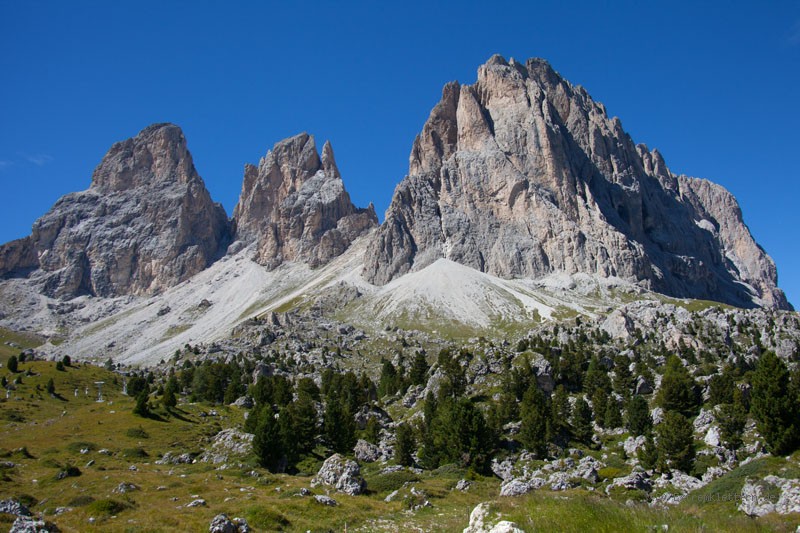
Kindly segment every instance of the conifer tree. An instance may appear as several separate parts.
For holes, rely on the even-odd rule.
[[[274,473],[279,472],[282,468],[285,454],[284,447],[284,441],[281,435],[280,428],[278,422],[275,418],[271,405],[264,405],[258,412],[253,441],[253,449],[259,463],[263,467]]]
[[[603,427],[607,429],[614,429],[622,426],[623,424],[620,406],[618,401],[613,397],[609,397],[603,417]]]
[[[399,377],[395,366],[388,360],[383,360],[382,368],[377,389],[378,396],[381,398],[395,394],[399,388]]]
[[[551,437],[554,439],[560,439],[566,441],[571,437],[571,426],[570,422],[571,414],[571,409],[569,401],[569,396],[563,385],[558,385],[555,389],[551,401]]]
[[[401,424],[397,427],[396,434],[395,457],[398,464],[405,466],[413,466],[413,459],[412,455],[416,449],[416,444],[413,430],[406,424]]]
[[[339,453],[345,454],[351,452],[356,441],[355,430],[355,422],[352,416],[340,397],[335,397],[329,396],[326,401],[326,406],[324,416],[323,429],[324,437],[330,448]]]
[[[784,455],[794,450],[797,446],[800,429],[800,423],[797,403],[798,399],[791,386],[787,366],[772,352],[768,351],[763,353],[752,376],[752,389],[750,407],[750,411],[756,421],[759,432],[764,437],[767,448],[773,455]]]
[[[416,385],[424,385],[426,382],[426,378],[429,367],[427,360],[423,351],[419,350],[415,353],[415,357],[410,370],[409,377],[411,384]]]
[[[46,388],[47,393],[51,395],[55,395],[55,387],[53,378],[50,378],[47,383]]]
[[[521,425],[519,435],[519,440],[526,449],[540,458],[545,458],[547,454],[548,442],[549,411],[546,399],[542,391],[534,384],[527,389],[520,408],[521,414]]]
[[[585,398],[581,396],[577,400],[573,406],[572,419],[573,436],[578,441],[585,444],[591,444],[593,434],[592,417],[592,412],[590,407]]]
[[[592,396],[591,395],[593,417],[598,426],[605,429],[605,414],[609,401],[608,392],[600,388],[597,388]]]
[[[148,417],[150,414],[149,406],[148,402],[149,398],[149,394],[146,384],[145,388],[141,389],[136,398],[136,403],[133,412],[135,414],[144,417]]]
[[[630,360],[625,355],[617,355],[614,360],[614,369],[613,390],[625,399],[629,398],[633,391],[635,382],[632,374],[629,368]]]
[[[611,382],[606,370],[601,364],[597,356],[593,356],[590,361],[583,382],[583,390],[587,397],[594,398],[598,390],[607,395],[611,390]]]
[[[8,369],[11,373],[16,373],[18,370],[18,361],[17,357],[12,355],[8,360],[6,364],[6,365]]]
[[[731,367],[726,365],[722,372],[711,377],[708,382],[709,390],[709,396],[708,405],[713,406],[724,404],[733,404],[733,395],[735,383]]]
[[[317,413],[313,399],[307,391],[302,391],[298,396],[297,400],[287,406],[285,415],[290,425],[291,431],[291,435],[287,435],[291,440],[298,454],[309,454],[314,448],[318,431],[317,424]]]
[[[641,395],[635,395],[628,401],[626,417],[626,426],[632,435],[636,436],[649,434],[653,425],[647,402]]]
[[[693,381],[686,368],[678,357],[673,355],[667,359],[663,376],[655,403],[666,411],[675,411],[685,416],[691,416],[696,413],[698,404]]]
[[[735,450],[741,446],[742,442],[742,436],[747,420],[747,412],[743,403],[742,393],[738,388],[734,388],[733,403],[725,403],[720,405],[717,417],[717,422],[719,423],[720,439],[727,448]]]
[[[663,472],[668,472],[674,469],[680,470],[687,473],[691,471],[695,456],[693,430],[692,425],[686,417],[675,411],[666,411],[662,423],[656,426],[658,457],[657,468]]]

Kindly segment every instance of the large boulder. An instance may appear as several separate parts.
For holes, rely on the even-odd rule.
[[[312,487],[323,485],[349,495],[357,495],[362,493],[366,487],[365,480],[361,477],[359,465],[355,461],[349,460],[339,454],[334,454],[325,461],[316,476],[313,478],[311,483]]]
[[[463,533],[524,533],[524,530],[520,529],[515,523],[504,520],[500,520],[496,513],[492,511],[491,507],[489,503],[484,502],[477,505],[470,514],[470,520],[469,524],[463,531]]]
[[[212,519],[209,528],[209,533],[249,533],[251,530],[248,525],[246,520],[242,518],[235,518],[231,520],[226,514],[219,514]]]

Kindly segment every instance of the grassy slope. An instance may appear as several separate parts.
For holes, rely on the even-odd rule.
[[[121,378],[94,366],[71,367],[60,373],[51,362],[21,363],[23,382],[10,400],[0,402],[1,453],[18,466],[0,470],[0,497],[31,497],[40,502],[31,509],[43,513],[65,531],[204,531],[217,513],[246,517],[256,531],[342,531],[347,523],[348,530],[429,531],[460,531],[467,525],[470,511],[481,501],[491,501],[503,517],[515,521],[526,530],[591,531],[647,531],[666,523],[671,531],[792,531],[799,517],[769,517],[753,520],[735,510],[735,504],[697,497],[669,510],[652,509],[640,503],[629,507],[625,502],[578,490],[558,494],[544,490],[519,498],[498,498],[500,481],[479,476],[467,493],[455,491],[452,486],[467,473],[450,467],[420,476],[416,486],[425,492],[433,507],[410,513],[407,501],[384,502],[385,496],[405,480],[378,475],[379,465],[365,465],[363,471],[372,492],[355,498],[332,493],[340,506],[324,507],[312,499],[293,496],[303,487],[309,487],[309,476],[273,476],[258,468],[261,477],[251,477],[252,458],[242,458],[243,465],[220,471],[207,464],[156,465],[154,461],[165,452],[199,452],[220,429],[242,423],[242,413],[236,408],[215,407],[220,417],[199,416],[212,407],[185,403],[172,415],[160,410],[157,418],[146,419],[132,415],[133,400],[121,394]],[[756,461],[706,487],[697,495],[738,493],[745,477],[761,477],[771,472],[793,477],[800,475],[794,459],[772,458]],[[56,474],[70,464],[79,468],[82,475],[56,481]],[[123,495],[112,492],[122,481],[136,484],[141,489]],[[105,403],[96,403],[93,383],[104,380]],[[51,376],[61,398],[48,396],[43,387]],[[185,508],[195,497],[206,499],[208,507]],[[108,499],[122,504],[110,514],[102,513]],[[74,507],[71,511],[54,516],[57,507]],[[10,517],[0,515],[0,525],[9,524]],[[97,453],[102,447],[112,451],[112,456]],[[24,446],[32,458],[16,450]],[[29,368],[35,375],[24,375]]]

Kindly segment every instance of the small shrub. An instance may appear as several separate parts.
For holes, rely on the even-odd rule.
[[[39,500],[33,496],[29,494],[24,493],[16,496],[15,499],[25,506],[29,508],[33,507],[39,503]]]
[[[405,482],[415,482],[421,480],[418,476],[408,471],[400,471],[379,475],[367,479],[367,489],[376,493],[387,493],[399,489]]]
[[[279,512],[268,508],[260,507],[251,507],[245,510],[244,514],[249,526],[266,531],[281,531],[285,530],[291,526],[291,521]]]
[[[93,451],[97,449],[97,445],[93,443],[84,441],[76,441],[68,444],[67,446],[67,450],[74,453],[79,453],[83,450]]]
[[[94,501],[87,506],[86,511],[89,515],[97,517],[106,517],[118,514],[128,508],[128,504],[112,499],[103,499]]]
[[[450,463],[441,466],[433,471],[433,474],[437,477],[453,478],[458,479],[464,478],[467,474],[467,469],[464,468],[454,463]]]
[[[127,448],[122,450],[122,456],[126,458],[143,458],[148,457],[148,453],[141,447],[134,447],[132,448]]]
[[[608,480],[616,478],[622,476],[622,472],[619,468],[611,467],[607,466],[598,470],[598,475],[601,480]]]
[[[148,439],[149,435],[143,428],[140,427],[136,428],[130,428],[126,431],[126,435],[131,438]]]
[[[81,495],[72,499],[68,504],[71,507],[82,507],[91,504],[96,500],[92,496],[86,495]]]
[[[59,480],[64,479],[68,477],[78,477],[82,474],[79,468],[71,465],[68,465],[56,475],[56,479]]]

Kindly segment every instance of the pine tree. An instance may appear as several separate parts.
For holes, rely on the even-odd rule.
[[[435,465],[450,463],[454,463],[482,472],[486,469],[493,443],[492,435],[482,414],[469,399],[463,398],[457,400],[448,397],[443,399],[437,407],[434,421],[431,427],[431,439],[429,443],[428,456]]]
[[[18,360],[16,356],[12,356],[8,359],[7,364],[7,366],[8,370],[12,373],[16,373],[18,370]]]
[[[726,365],[722,372],[711,377],[708,383],[709,389],[709,396],[708,405],[713,406],[724,404],[733,404],[733,392],[735,387],[735,383],[731,367]]]
[[[630,360],[625,355],[617,355],[614,360],[615,365],[614,369],[613,390],[618,394],[624,398],[629,398],[634,390],[635,381],[629,368]]]
[[[607,403],[603,419],[604,420],[603,427],[607,429],[614,429],[622,426],[623,424],[620,406],[618,401],[614,397],[610,397]]]
[[[597,356],[593,356],[590,361],[583,382],[583,392],[590,398],[594,398],[597,391],[600,390],[607,395],[611,389],[611,383],[606,370],[601,364]]]
[[[648,405],[646,400],[641,395],[634,395],[628,402],[626,417],[626,426],[632,435],[636,436],[649,434],[653,424]]]
[[[179,387],[176,379],[174,375],[169,377],[164,388],[164,394],[162,398],[162,403],[168,410],[175,407],[177,404],[177,399],[176,395]]]
[[[412,455],[415,450],[416,444],[413,430],[406,424],[401,424],[397,427],[396,434],[395,457],[398,464],[405,466],[413,466],[414,463]]]
[[[719,424],[720,435],[720,439],[727,448],[735,450],[741,446],[742,442],[742,433],[745,427],[747,419],[747,412],[743,404],[742,395],[741,391],[735,387],[732,403],[720,404],[717,420]]]
[[[573,406],[572,421],[573,435],[577,441],[586,444],[591,444],[591,440],[593,435],[592,418],[592,412],[590,407],[584,397],[579,397]]]
[[[686,368],[678,357],[673,355],[667,359],[663,376],[655,403],[666,411],[676,411],[685,416],[695,415],[698,404],[694,382]]]
[[[637,456],[642,467],[646,469],[651,469],[655,468],[658,462],[658,451],[652,432],[648,432],[645,438],[645,442],[643,446],[638,449]]]
[[[53,378],[50,378],[47,383],[46,386],[46,390],[48,394],[53,395],[55,394],[55,387]]]
[[[279,425],[275,418],[271,405],[265,405],[258,412],[253,441],[253,449],[259,463],[263,467],[274,473],[281,471],[284,463],[284,440],[281,435]]]
[[[399,388],[399,377],[395,366],[388,360],[383,360],[382,368],[377,389],[378,396],[381,398],[395,394]]]
[[[789,373],[784,362],[771,352],[762,353],[752,377],[752,389],[750,407],[750,411],[756,421],[758,429],[765,440],[768,450],[774,455],[784,455],[789,453],[797,447],[800,425],[797,403],[798,398],[793,392],[789,378]]]
[[[426,382],[426,378],[429,367],[427,360],[423,351],[419,350],[415,353],[415,357],[410,370],[409,377],[411,384],[416,385],[424,385]]]
[[[597,388],[592,396],[591,395],[593,416],[594,420],[600,428],[605,428],[605,414],[609,401],[608,393],[600,388]]]
[[[291,403],[286,409],[286,415],[291,425],[292,440],[296,449],[299,454],[308,454],[313,450],[316,443],[316,436],[318,432],[317,423],[317,414],[315,404],[308,392],[302,392],[296,401]]]
[[[519,435],[519,439],[525,448],[539,458],[547,457],[548,441],[547,436],[549,421],[548,405],[542,391],[534,384],[527,389],[521,405],[521,425]]]
[[[148,417],[150,414],[149,406],[148,402],[149,398],[149,393],[147,388],[145,384],[145,388],[141,389],[136,398],[136,403],[132,414],[138,415],[144,417]]]
[[[551,399],[551,435],[553,439],[558,439],[567,442],[571,435],[571,427],[570,423],[571,413],[571,409],[569,401],[569,396],[563,385],[558,385],[555,389]]]
[[[444,396],[448,396],[452,398],[459,398],[463,396],[466,390],[466,377],[465,372],[459,362],[458,358],[453,356],[448,349],[441,350],[437,361],[440,368],[443,372],[446,379],[442,381],[440,388],[440,397]]]
[[[377,419],[377,417],[369,417],[365,425],[364,434],[364,438],[366,441],[376,445],[380,442],[380,424]]]
[[[692,425],[686,417],[675,411],[666,411],[663,422],[656,427],[658,455],[658,469],[663,472],[668,472],[674,469],[680,470],[687,473],[691,471],[695,456],[693,430]]]
[[[339,453],[345,454],[351,452],[356,441],[355,430],[355,422],[347,407],[343,405],[341,398],[328,396],[324,415],[323,430],[324,436],[330,448]]]

